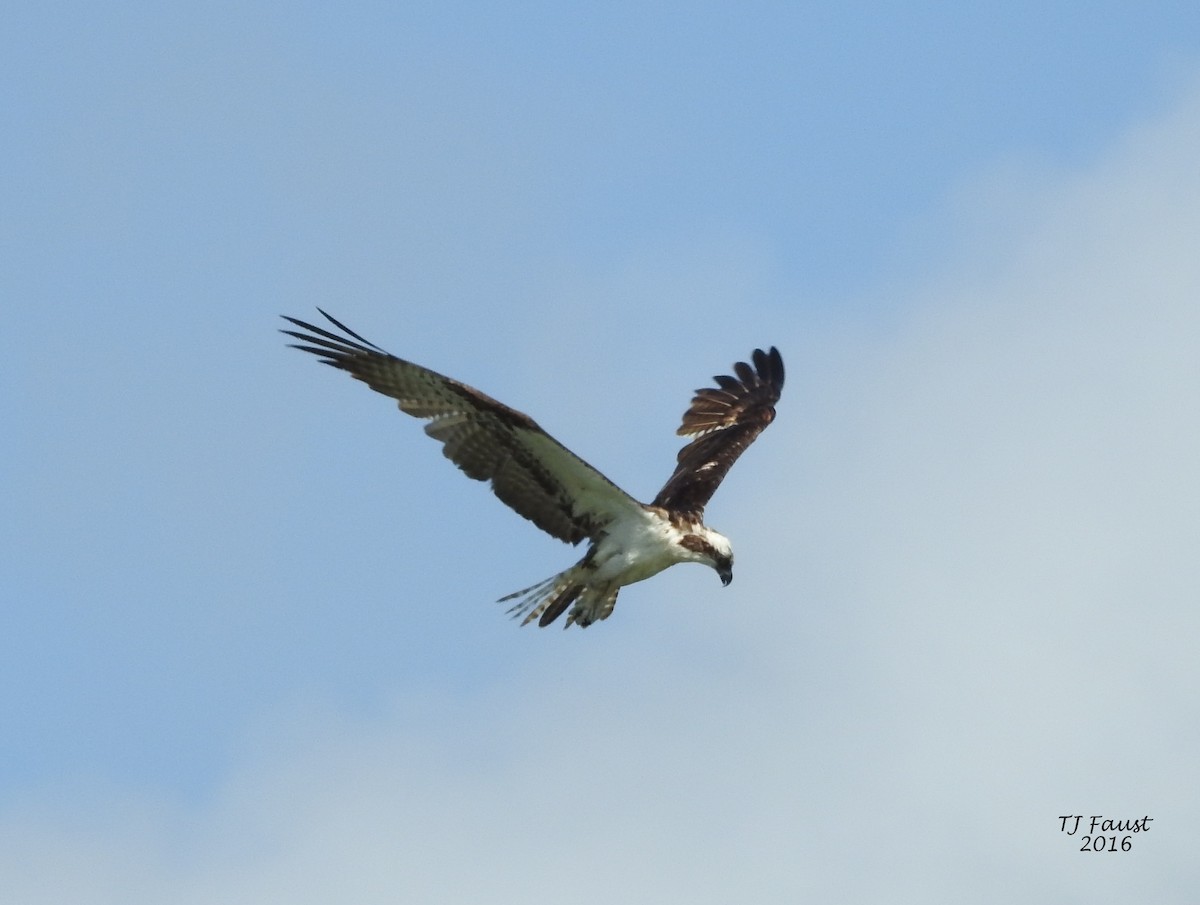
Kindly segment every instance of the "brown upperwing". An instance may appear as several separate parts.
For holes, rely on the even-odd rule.
[[[779,351],[773,346],[768,353],[756,348],[752,355],[753,366],[739,361],[733,366],[736,376],[715,376],[716,388],[698,388],[676,434],[697,437],[679,451],[675,471],[651,504],[700,519],[705,506],[735,461],[773,420],[784,382],[784,367]]]

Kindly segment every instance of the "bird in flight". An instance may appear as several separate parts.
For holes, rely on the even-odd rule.
[[[716,387],[698,388],[676,434],[692,439],[678,453],[675,470],[650,504],[640,503],[548,434],[529,417],[460,382],[389,354],[318,308],[339,333],[284,315],[299,330],[280,331],[300,341],[291,347],[311,353],[397,401],[401,411],[426,421],[425,432],[443,444],[443,454],[470,478],[488,482],[499,500],[552,536],[570,544],[591,541],[581,561],[554,576],[501,599],[514,602],[509,613],[545,627],[571,607],[565,624],[585,627],[610,615],[622,586],[644,580],[677,563],[694,562],[712,567],[726,586],[732,579],[733,554],[729,540],[703,523],[703,509],[735,461],[773,420],[785,372],[778,349],[754,350],[750,364],[740,361],[733,366],[735,376],[715,376]]]

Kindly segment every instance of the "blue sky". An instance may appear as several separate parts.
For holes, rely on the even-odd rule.
[[[46,4],[9,11],[0,44],[0,294],[7,302],[0,380],[4,498],[0,523],[0,887],[7,902],[107,902],[354,901],[793,901],[804,893],[840,900],[1070,901],[1117,893],[1174,902],[1195,888],[1197,713],[1198,370],[1200,181],[1200,11],[1179,3],[907,5],[419,4]],[[449,468],[431,442],[382,397],[284,347],[278,314],[310,317],[318,304],[387,349],[458,377],[522,409],[637,497],[650,498],[671,469],[676,421],[692,390],[758,345],[779,345],[790,370],[778,421],[731,475],[707,514],[738,550],[738,579],[726,590],[706,570],[679,568],[623,593],[613,618],[585,632],[519,630],[492,600],[561,569],[575,557]],[[1157,818],[1129,855],[1083,854],[1056,827],[1065,812]]]

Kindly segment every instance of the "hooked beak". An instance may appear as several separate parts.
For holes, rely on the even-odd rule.
[[[728,586],[732,580],[732,571],[731,567],[727,567],[723,568],[719,568],[717,571],[723,586]]]

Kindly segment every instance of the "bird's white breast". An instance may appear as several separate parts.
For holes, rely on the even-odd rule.
[[[595,576],[597,580],[621,586],[644,580],[675,564],[692,558],[692,553],[679,545],[680,532],[655,512],[646,510],[632,517],[619,520],[610,525],[608,532],[598,545],[594,557],[596,568]]]

